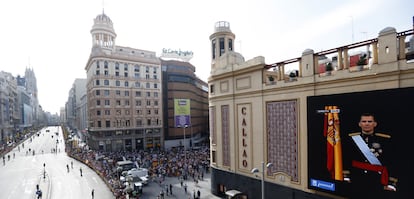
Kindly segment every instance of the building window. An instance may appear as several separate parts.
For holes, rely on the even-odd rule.
[[[150,79],[150,75],[148,74],[146,74],[146,79]]]
[[[232,39],[228,39],[228,49],[229,51],[233,51],[233,43]]]
[[[219,38],[219,48],[220,52],[219,50],[219,56],[222,56],[225,52],[225,50],[224,43],[225,45],[224,38]]]
[[[109,76],[109,74],[107,70],[105,70],[104,73],[105,76]]]
[[[128,81],[125,81],[124,84],[125,87],[128,87],[129,85]]]
[[[100,61],[96,61],[96,68],[99,69],[100,67]]]
[[[109,85],[109,80],[104,80],[104,85],[107,86]]]
[[[96,75],[100,75],[100,71],[98,70],[96,70]]]
[[[130,115],[130,111],[129,110],[125,110],[125,115]]]
[[[128,71],[128,64],[126,62],[124,65],[124,71]]]
[[[135,87],[138,88],[140,87],[140,82],[135,82]]]
[[[108,90],[104,90],[104,96],[109,96],[110,95],[110,91]]]
[[[150,100],[146,100],[146,105],[149,106],[151,105],[151,101]]]
[[[158,115],[159,112],[158,109],[154,109],[154,114],[157,115]]]
[[[107,69],[108,69],[108,61],[105,61],[104,64],[104,68]]]
[[[216,163],[216,151],[212,151],[212,163]]]
[[[151,97],[151,92],[146,92],[146,96],[149,97]]]
[[[140,66],[139,65],[135,65],[134,68],[135,73],[136,72],[140,72]]]
[[[124,75],[124,77],[128,77],[128,72],[125,72]]]
[[[135,103],[136,101],[135,105],[137,106],[141,106],[141,100],[136,100]]]
[[[141,91],[136,91],[135,93],[135,97],[141,97]]]
[[[158,92],[154,92],[154,97],[158,97]]]
[[[212,83],[210,86],[210,94],[213,94],[214,92],[214,85]]]
[[[129,91],[124,91],[124,96],[129,96]]]
[[[119,96],[121,95],[121,91],[120,90],[116,90],[116,95]]]
[[[120,86],[120,81],[118,79],[116,82],[116,86]]]
[[[105,124],[106,127],[110,127],[110,121],[106,121]]]
[[[117,70],[115,73],[115,76],[119,77],[117,76],[119,76],[119,72]]]
[[[151,114],[151,110],[149,109],[147,109],[147,114],[150,115]]]
[[[149,73],[149,66],[146,66],[146,71],[144,72]]]
[[[147,124],[148,126],[151,125],[151,119],[147,119]]]
[[[158,106],[158,100],[154,100],[154,105],[157,106]]]
[[[110,104],[110,100],[105,100],[105,106],[109,106]]]
[[[98,121],[97,124],[98,127],[102,127],[101,122],[102,121]]]
[[[97,110],[96,114],[98,115],[96,116],[100,116],[101,115],[101,111],[99,110]]]
[[[100,90],[96,90],[95,92],[97,97],[98,96],[100,95]]]
[[[154,88],[158,88],[158,87],[157,83],[154,83]]]
[[[116,115],[121,115],[121,110],[116,110]]]
[[[157,68],[154,67],[153,69],[153,73],[156,74],[157,72]]]
[[[212,48],[211,46],[212,52],[212,59],[215,59],[216,57],[216,39],[213,39],[212,42]]]
[[[119,70],[119,63],[117,61],[115,64],[115,70]]]
[[[97,106],[100,106],[100,100],[97,100],[96,103]]]
[[[100,84],[100,80],[96,80],[96,83],[95,83],[98,87]]]
[[[146,88],[150,88],[150,83],[146,83]]]
[[[130,104],[129,100],[125,100],[125,106],[129,106]]]
[[[110,115],[110,110],[105,110],[105,115]]]
[[[140,73],[134,73],[134,77],[135,79],[139,79],[140,77]]]
[[[136,114],[138,115],[142,115],[142,110],[138,109],[137,111],[136,109]]]
[[[119,106],[121,105],[121,101],[120,100],[116,100],[116,105]]]

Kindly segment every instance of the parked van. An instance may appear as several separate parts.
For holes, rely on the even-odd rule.
[[[148,184],[148,169],[144,168],[132,168],[131,170],[122,172],[122,176],[121,174],[120,179],[121,182],[125,182],[127,179],[129,177],[133,179],[133,182],[140,182],[145,185]]]
[[[125,161],[119,161],[116,163],[117,167],[117,171],[119,167],[119,169],[121,172],[126,171],[128,171],[134,168],[135,168],[135,166],[134,162],[130,161],[131,160],[127,160]]]

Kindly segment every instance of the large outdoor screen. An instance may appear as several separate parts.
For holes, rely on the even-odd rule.
[[[339,196],[351,198],[413,198],[413,192],[410,188],[414,184],[414,88],[400,88],[374,91],[307,97],[308,150],[309,188]],[[374,129],[373,133],[369,129]]]

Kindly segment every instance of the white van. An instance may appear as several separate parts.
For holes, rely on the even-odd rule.
[[[127,176],[122,176],[120,177],[120,181],[124,183],[125,185],[128,184],[128,180],[129,181],[133,183],[137,183],[138,182],[144,185],[147,185],[148,183],[148,178],[144,176],[145,177],[134,176],[134,177],[131,175],[125,175]]]
[[[128,171],[134,168],[135,168],[135,164],[131,161],[129,160],[125,160],[127,161],[118,161],[116,165],[117,165],[117,168],[120,168],[121,171]]]

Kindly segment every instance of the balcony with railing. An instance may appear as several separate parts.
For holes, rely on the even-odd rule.
[[[414,35],[413,29],[397,33],[396,29],[388,27],[382,30],[377,38],[370,39],[347,45],[315,53],[310,49],[305,50],[300,57],[295,58],[271,64],[265,65],[263,72],[263,83],[267,86],[280,87],[285,86],[289,86],[297,84],[321,82],[356,77],[374,75],[387,72],[397,72],[409,69],[414,69],[414,46],[409,47],[407,40]]]

